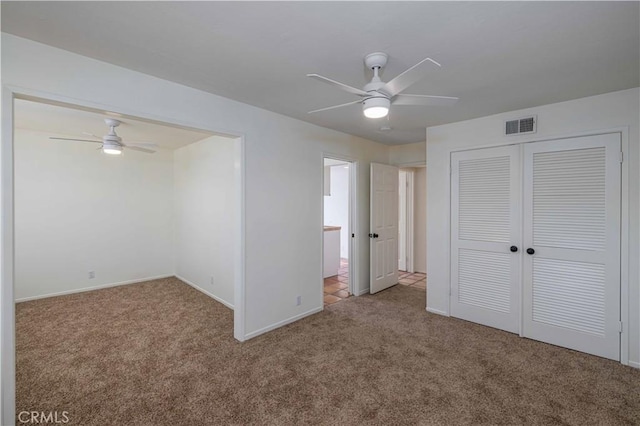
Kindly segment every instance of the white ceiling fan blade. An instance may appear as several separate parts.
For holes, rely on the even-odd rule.
[[[311,111],[307,112],[310,114],[325,111],[343,107],[360,103],[363,101],[359,100],[356,100],[358,101],[353,101],[348,103],[332,106],[324,108]]]
[[[366,92],[360,89],[355,88],[339,82],[317,74],[307,74],[307,77],[310,77],[322,82],[327,83],[349,93],[354,94],[360,96],[369,96]]]
[[[401,94],[396,96],[392,102],[392,105],[403,105],[426,106],[451,106],[455,104],[460,99],[456,97],[441,96],[427,95],[421,95]]]
[[[141,147],[133,145],[122,145],[127,149],[152,154],[156,152],[157,151],[153,150],[146,148]]]
[[[156,143],[144,142],[131,142],[127,144],[127,146],[131,146],[148,147],[158,147],[158,144]]]
[[[69,138],[51,137],[49,137],[49,139],[60,140],[75,141],[90,142],[94,143],[98,143],[102,144],[102,141],[90,140],[83,139]]]
[[[402,73],[384,85],[382,89],[391,96],[394,96],[401,92],[424,77],[426,71],[434,66],[441,67],[440,64],[430,58],[425,58],[425,59]]]
[[[82,132],[82,134],[89,136],[91,136],[98,139],[101,139],[101,137],[91,133],[87,132]]]

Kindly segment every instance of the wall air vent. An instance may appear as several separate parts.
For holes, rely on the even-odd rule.
[[[505,135],[514,135],[535,133],[537,126],[537,116],[528,117],[519,119],[511,120],[505,122]]]

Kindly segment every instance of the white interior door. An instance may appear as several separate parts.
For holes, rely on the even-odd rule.
[[[620,134],[601,135],[527,144],[524,149],[524,240],[523,325],[523,336],[617,360],[620,359],[619,335],[620,305],[620,228],[621,166],[620,161],[621,143]]]
[[[387,165],[372,163],[371,167],[370,222],[371,226],[370,241],[370,293],[376,293],[398,283],[398,187],[399,171],[397,167]]]
[[[402,271],[407,271],[407,249],[406,251],[407,243],[407,172],[400,170],[399,173],[399,217],[398,240],[398,269]]]
[[[521,228],[520,196],[521,192],[520,169],[520,150],[517,145],[452,153],[451,202],[451,315],[460,318],[512,332],[519,332],[520,313],[519,302],[521,273],[519,244]]]

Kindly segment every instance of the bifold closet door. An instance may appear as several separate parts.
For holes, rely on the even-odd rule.
[[[451,315],[460,318],[512,332],[519,332],[520,315],[519,296],[521,274],[520,267],[520,204],[521,185],[520,174],[520,151],[518,145],[452,153],[451,198],[452,202],[451,233]]]
[[[621,143],[620,134],[610,134],[526,144],[524,148],[523,317],[523,336],[616,360],[620,359],[619,337],[620,303],[620,242],[621,166],[620,161]]]

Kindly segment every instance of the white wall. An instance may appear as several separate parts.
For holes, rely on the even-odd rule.
[[[243,137],[243,150],[236,149],[235,169],[243,177],[244,229],[244,265],[240,265],[244,294],[237,295],[234,312],[234,335],[239,339],[249,338],[322,310],[322,209],[323,155],[352,158],[357,164],[357,205],[358,227],[355,231],[359,258],[354,291],[361,294],[369,290],[369,166],[371,162],[388,163],[388,148],[384,145],[307,123],[171,82],[55,48],[2,33],[2,88],[4,96],[12,88],[19,92],[78,105]],[[3,310],[2,321],[2,414],[6,423],[13,422],[14,361],[11,355],[12,339],[12,289],[10,234],[3,234],[1,276]],[[6,95],[2,110],[1,198],[4,206],[11,206],[11,134]],[[12,213],[2,208],[0,222],[6,226],[11,221]],[[301,297],[301,305],[296,305],[297,295]]]
[[[68,141],[57,142],[49,140],[49,133],[17,129],[15,133],[15,188],[16,270],[15,293],[18,301],[156,278],[175,274],[228,306],[233,307],[234,285],[233,233],[238,216],[235,200],[234,157],[234,139],[215,136],[175,151],[159,150],[153,155],[130,151],[116,157],[102,154],[91,144]],[[95,278],[89,279],[89,271],[95,272]]]
[[[427,212],[426,214],[427,190],[426,185],[427,173],[425,167],[419,167],[414,169],[414,255],[414,268],[416,272],[427,273],[427,249],[426,232]]]
[[[328,226],[341,226],[340,237],[340,257],[348,259],[349,255],[349,173],[347,165],[330,166],[330,196],[324,196],[324,224]]]
[[[596,132],[611,128],[624,127],[628,129],[628,146],[624,147],[624,159],[623,170],[628,170],[628,187],[623,194],[627,204],[622,215],[629,217],[629,228],[622,234],[628,237],[629,265],[623,276],[628,274],[629,296],[622,301],[629,314],[629,324],[625,326],[629,342],[628,352],[630,363],[640,368],[640,309],[639,260],[640,225],[639,216],[640,181],[640,150],[639,139],[640,91],[636,88],[581,99],[501,114],[427,129],[427,269],[429,283],[427,287],[427,302],[429,310],[449,315],[449,213],[449,168],[451,151],[483,146],[500,145],[522,141],[532,141],[573,135],[585,132]],[[503,136],[504,120],[526,116],[537,113],[538,121],[536,135]],[[627,348],[623,347],[621,351],[626,352]]]
[[[234,231],[239,217],[235,197],[236,192],[234,170],[234,139],[214,136],[174,151],[175,268],[176,276],[196,287],[228,306],[233,308],[234,300]]]
[[[426,161],[426,146],[425,142],[419,142],[419,143],[399,145],[389,147],[389,164],[398,166],[407,167],[424,165]]]
[[[15,129],[15,298],[21,300],[100,287],[106,285],[173,275],[172,212],[172,183],[173,169],[171,152],[161,150],[152,155],[131,151],[116,157],[100,153],[94,144],[68,141],[52,141],[48,139],[51,134]],[[95,271],[95,278],[89,280],[88,271]]]
[[[78,104],[224,133],[244,136],[245,238],[245,294],[241,301],[246,309],[236,309],[237,337],[242,339],[252,337],[288,322],[322,309],[321,231],[323,154],[333,154],[354,159],[357,163],[358,212],[359,228],[355,230],[360,259],[355,292],[365,292],[369,284],[369,207],[369,165],[371,161],[385,163],[389,160],[386,146],[300,121],[191,88],[10,35],[2,34],[2,84]],[[296,296],[302,296],[302,305],[296,306]],[[295,267],[291,263],[292,258],[296,258]]]

